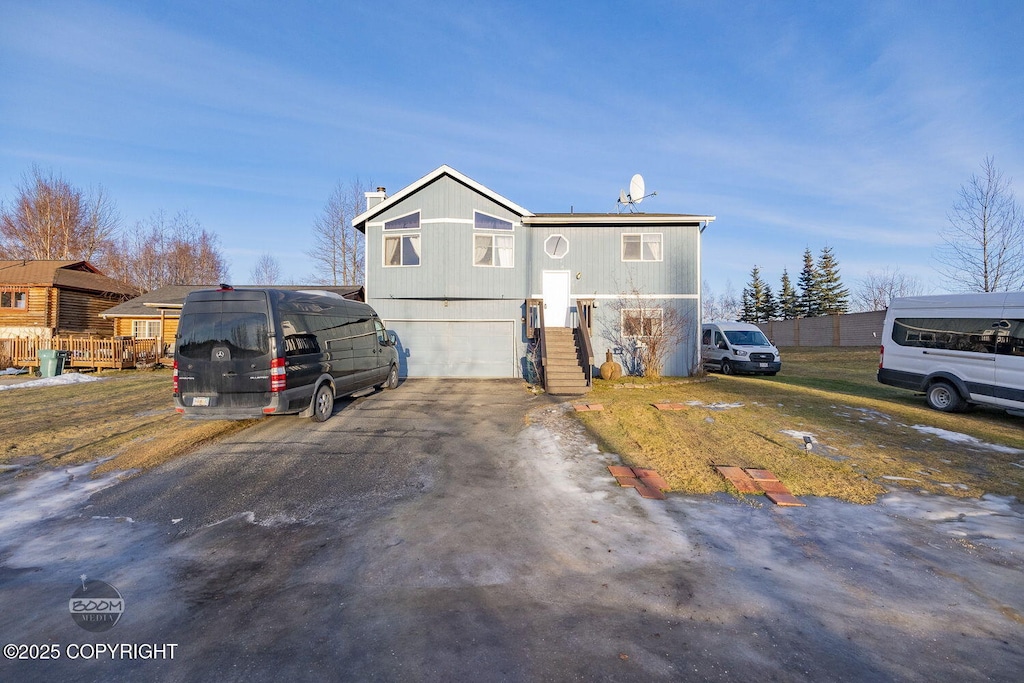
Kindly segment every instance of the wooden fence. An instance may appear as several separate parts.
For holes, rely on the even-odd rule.
[[[0,363],[17,367],[39,367],[38,350],[49,349],[69,352],[64,369],[129,369],[141,364],[153,364],[161,359],[161,345],[158,339],[137,339],[131,338],[57,336],[49,338],[28,338],[0,339]]]

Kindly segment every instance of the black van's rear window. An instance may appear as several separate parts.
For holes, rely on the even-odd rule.
[[[269,354],[269,329],[266,313],[243,313],[225,312],[223,313],[200,313],[183,316],[180,322],[178,353],[183,357],[200,360],[210,360],[213,349],[219,346],[228,348],[232,359],[243,359],[263,356]]]

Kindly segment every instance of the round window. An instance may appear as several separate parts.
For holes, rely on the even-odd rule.
[[[547,255],[553,258],[559,259],[565,256],[568,250],[568,243],[565,237],[559,234],[555,234],[548,237],[545,243],[545,251]]]

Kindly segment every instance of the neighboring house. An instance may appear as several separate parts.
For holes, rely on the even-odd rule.
[[[367,194],[367,210],[352,221],[365,235],[366,298],[398,337],[403,376],[466,377],[522,377],[528,373],[528,353],[543,335],[534,333],[541,304],[547,328],[573,327],[577,319],[587,318],[592,351],[603,360],[605,350],[615,345],[607,339],[657,322],[630,320],[629,300],[641,301],[649,316],[656,316],[670,306],[686,319],[688,332],[665,366],[663,375],[686,376],[697,366],[699,358],[700,236],[715,216],[641,213],[597,214],[589,213],[535,214],[449,167],[443,166],[389,197],[382,188]],[[577,335],[576,351],[587,375],[593,369]]]
[[[57,260],[17,260],[13,261],[0,261],[0,338],[49,338],[59,335],[112,335],[113,324],[100,318],[101,313],[138,293],[135,289],[102,274],[97,268],[86,261]]]
[[[173,346],[182,307],[187,296],[192,291],[216,288],[210,285],[172,285],[156,289],[107,310],[101,315],[113,324],[113,335],[138,339],[160,339],[163,356],[173,354]],[[357,301],[364,301],[364,291],[362,286],[348,286],[338,287],[311,285],[307,286],[277,286],[277,289],[329,291]]]

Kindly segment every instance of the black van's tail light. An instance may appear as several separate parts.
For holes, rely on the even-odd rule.
[[[176,397],[179,393],[178,362],[176,359],[173,363],[173,393]]]
[[[280,392],[286,390],[286,371],[284,358],[274,358],[271,363],[271,370],[270,374],[271,382],[271,392]]]

